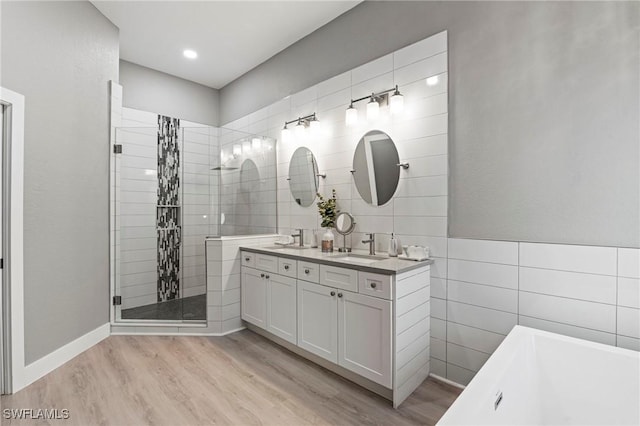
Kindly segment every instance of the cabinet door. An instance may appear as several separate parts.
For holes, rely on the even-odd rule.
[[[391,331],[392,327],[391,306],[391,301],[345,291],[339,291],[338,306],[338,336],[339,346],[338,364],[354,372],[388,388],[392,388],[392,379],[391,356],[392,352]]]
[[[262,328],[266,328],[267,312],[267,293],[266,289],[267,283],[266,279],[262,277],[260,272],[254,269],[243,267],[241,274],[241,318],[246,321]]]
[[[297,326],[296,316],[297,306],[296,301],[297,297],[296,288],[296,279],[275,274],[270,274],[267,283],[267,330],[275,335],[295,344],[297,343],[297,336],[296,332]]]
[[[337,301],[336,290],[332,288],[298,280],[297,285],[298,296],[297,301],[298,310],[297,314],[298,324],[298,346],[310,352],[335,363],[337,362]]]

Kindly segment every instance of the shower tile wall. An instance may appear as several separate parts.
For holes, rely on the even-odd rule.
[[[128,108],[122,108],[122,128],[118,130],[118,142],[123,144],[123,151],[127,154],[122,156],[121,167],[120,216],[121,234],[120,261],[121,273],[120,294],[122,298],[122,310],[157,302],[157,237],[155,225],[158,183],[157,174],[157,114]],[[204,239],[209,233],[208,218],[210,214],[209,171],[209,149],[217,150],[217,128],[181,120],[184,137],[182,151],[183,172],[181,184],[183,188],[183,214],[182,244],[183,256],[181,268],[183,273],[182,289],[184,297],[205,293]]]

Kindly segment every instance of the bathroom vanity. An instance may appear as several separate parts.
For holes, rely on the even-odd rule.
[[[318,249],[241,247],[241,316],[250,329],[323,366],[389,399],[396,408],[419,386],[429,373],[430,311],[430,261],[416,262],[383,256],[369,256],[357,253],[321,253]]]

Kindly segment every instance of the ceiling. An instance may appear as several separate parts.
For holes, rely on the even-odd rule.
[[[120,57],[125,60],[218,89],[222,87],[355,6],[361,1],[191,1],[103,1],[93,0],[93,4],[120,29]],[[185,59],[182,52],[186,49],[192,49],[198,52],[198,58],[194,60]]]

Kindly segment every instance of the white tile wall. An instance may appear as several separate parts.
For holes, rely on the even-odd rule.
[[[516,323],[522,325],[625,348],[640,350],[640,289],[638,265],[640,250],[634,249],[458,239],[449,238],[448,243],[448,272],[432,279],[432,363],[444,377],[465,385]]]

